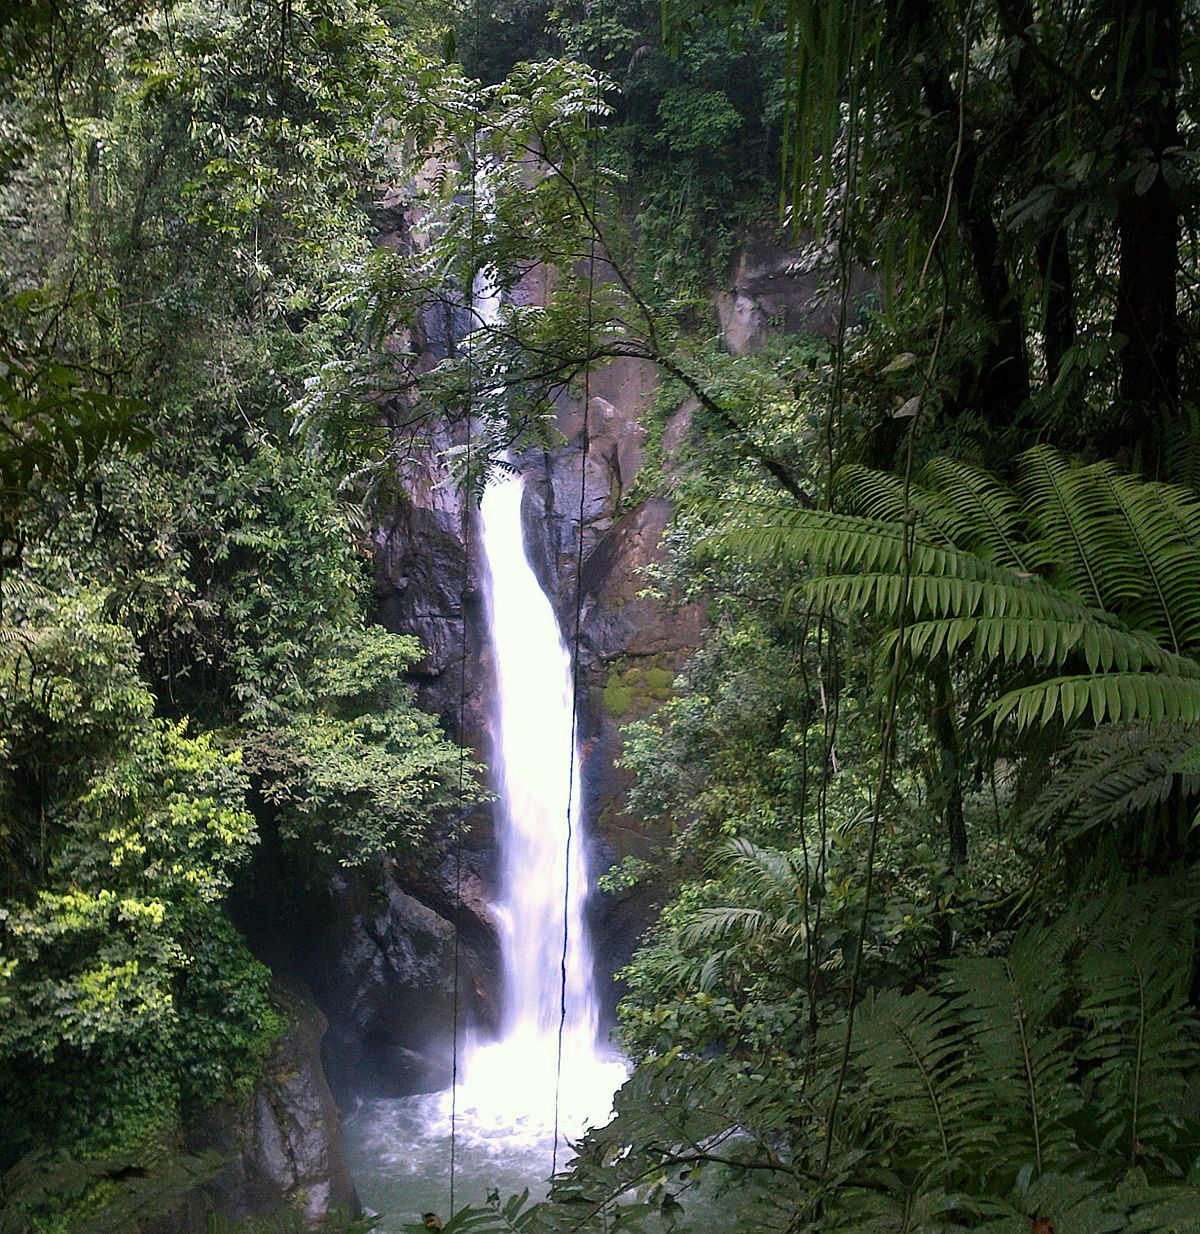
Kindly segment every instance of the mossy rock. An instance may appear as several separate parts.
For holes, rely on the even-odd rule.
[[[630,665],[622,668],[614,666],[605,684],[603,695],[605,710],[614,719],[624,719],[632,713],[647,713],[669,699],[673,693],[674,674],[671,670],[652,663]]]

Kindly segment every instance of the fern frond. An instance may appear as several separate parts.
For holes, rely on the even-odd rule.
[[[973,1051],[980,1077],[991,1093],[996,1117],[1004,1125],[998,1141],[1006,1166],[1014,1177],[1027,1167],[1040,1174],[1053,1163],[1068,1160],[1072,1138],[1068,1121],[1080,1103],[1071,1082],[1074,1059],[1065,1047],[1069,1030],[1055,1022],[1053,1013],[1067,993],[1068,975],[1063,958],[1068,943],[1061,930],[1030,928],[1017,937],[1004,958],[966,958],[953,962],[946,969],[946,984],[971,1032]]]
[[[879,521],[899,522],[907,511],[920,504],[921,492],[915,484],[910,489],[910,501],[905,505],[903,479],[894,473],[852,462],[840,468],[835,475],[835,489],[839,505],[847,513]]]
[[[1028,496],[1028,506],[1054,561],[1058,564],[1064,583],[1086,603],[1097,608],[1104,608],[1103,557],[1106,546],[1097,538],[1096,529],[1105,514],[1105,504],[1099,490],[1084,471],[1052,447],[1043,444],[1027,452],[1020,459],[1019,486]]]
[[[1184,1122],[1184,1097],[1187,1077],[1200,1059],[1200,1024],[1188,998],[1195,937],[1196,897],[1171,884],[1155,892],[1139,887],[1114,898],[1089,943],[1081,963],[1084,997],[1079,1011],[1088,1028],[1081,1055],[1091,1066],[1092,1103],[1103,1137],[1099,1148],[1122,1155],[1128,1164],[1167,1156]]]
[[[1057,717],[1068,726],[1086,717],[1095,725],[1106,723],[1148,723],[1179,722],[1190,725],[1200,722],[1200,679],[1193,664],[1186,673],[1163,671],[1118,671],[1092,675],[1063,676],[1011,690],[987,707],[983,714],[998,723],[1014,718],[1018,730],[1048,724]]]
[[[1176,653],[1200,641],[1200,551],[1193,537],[1200,512],[1198,503],[1162,485],[1152,484],[1118,473],[1111,463],[1101,461],[1086,471],[1110,502],[1117,531],[1112,537],[1114,551],[1106,553],[1101,565],[1105,590],[1105,607],[1122,612],[1128,624],[1149,631]]]
[[[1026,815],[1036,827],[1064,826],[1075,836],[1091,829],[1111,824],[1160,805],[1178,785],[1188,794],[1200,793],[1200,764],[1192,771],[1180,771],[1175,765],[1183,754],[1197,747],[1195,734],[1183,725],[1108,725],[1082,734],[1066,747],[1064,760]]]
[[[967,1155],[990,1151],[991,1127],[986,1115],[988,1095],[961,1066],[967,1048],[948,1002],[923,992],[905,995],[887,991],[865,1001],[856,1018],[852,1050],[856,1064],[864,1069],[865,1081],[883,1116],[893,1125],[904,1157],[925,1159],[924,1173],[931,1179],[947,1180],[962,1166]]]
[[[953,528],[951,538],[958,547],[968,548],[995,565],[1020,572],[1033,572],[1045,565],[1045,555],[1038,544],[1030,540],[1018,498],[1013,491],[982,469],[954,459],[939,457],[930,461],[921,472],[922,487],[937,493],[948,516],[946,524]]]
[[[679,932],[679,939],[686,947],[704,947],[729,938],[732,934],[741,934],[747,937],[755,937],[768,929],[772,921],[771,917],[760,909],[744,907],[724,906],[696,908]]]
[[[1151,640],[1107,623],[1097,614],[1078,613],[1070,616],[1043,616],[1026,603],[1025,597],[1017,597],[1018,605],[1026,610],[994,617],[961,617],[913,622],[905,627],[904,638],[907,653],[920,662],[965,650],[982,662],[1003,662],[1014,667],[1024,664],[1042,668],[1062,668],[1073,654],[1081,656],[1090,672],[1133,671],[1150,667],[1176,671],[1183,677],[1192,671],[1191,661],[1170,658]],[[883,640],[883,649],[890,652],[899,636],[895,631]],[[991,603],[998,597],[987,596]]]
[[[990,658],[1025,659],[1048,666],[1061,664],[1068,650],[1080,649],[1091,669],[1158,667],[1187,675],[1193,662],[1169,653],[1147,635],[1127,630],[1108,613],[1081,603],[1040,580],[992,564],[973,553],[915,538],[906,551],[903,526],[821,511],[782,510],[771,524],[731,526],[709,537],[709,544],[751,559],[817,564],[827,572],[797,584],[797,591],[818,603],[834,603],[897,625],[904,593],[903,560],[908,552],[907,623],[979,619],[995,624],[976,627],[957,626],[919,633],[917,639],[946,640],[958,648],[979,632],[984,636],[983,653]],[[1025,632],[1007,627],[1013,621],[1035,623]]]
[[[804,879],[804,859],[801,853],[756,845],[744,837],[733,837],[723,852],[732,859],[744,882],[765,891],[779,894],[789,899],[793,898],[797,887]]]

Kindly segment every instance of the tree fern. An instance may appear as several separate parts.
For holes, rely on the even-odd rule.
[[[1200,552],[1194,536],[1199,505],[1163,485],[1147,483],[1118,473],[1112,463],[1100,462],[1086,469],[1084,474],[1109,505],[1109,542],[1096,564],[1103,584],[1102,601],[1107,610],[1120,611],[1128,624],[1151,633],[1176,653],[1200,642]]]
[[[1104,608],[1103,554],[1113,547],[1099,536],[1107,509],[1101,492],[1086,470],[1072,465],[1069,459],[1051,448],[1039,447],[1021,456],[1019,472],[1019,487],[1025,492],[1058,573],[1059,583],[1093,607]]]
[[[1060,677],[1010,690],[988,707],[987,711],[998,723],[1012,717],[1019,729],[1048,725],[1056,720],[1068,725],[1087,717],[1094,724],[1180,722],[1191,725],[1200,722],[1200,681],[1192,665],[1184,672],[1148,671],[1118,671]]]
[[[911,510],[929,538],[972,551],[994,564],[1020,571],[1032,572],[1039,566],[1040,551],[1024,531],[1020,502],[1016,495],[987,472],[956,460],[937,458],[928,463],[910,487],[906,505],[903,481],[899,476],[854,464],[842,468],[837,477],[837,490],[847,512],[876,520],[899,521]]]
[[[738,510],[710,540],[711,547],[755,560],[791,563],[802,575],[793,597],[867,616],[886,629],[903,627],[907,652],[919,661],[964,654],[1020,672],[1026,678],[995,701],[987,713],[997,722],[1012,718],[1019,728],[1048,724],[1196,722],[1200,717],[1200,668],[1186,652],[1200,639],[1200,504],[1183,490],[1119,475],[1108,462],[1081,468],[1046,446],[1022,455],[1016,492],[977,469],[943,458],[927,466],[906,507],[899,479],[858,466],[842,472],[841,489],[853,509],[869,511],[871,516],[777,507]],[[1052,583],[1034,571],[1050,571]]]
[[[1195,735],[1185,726],[1174,724],[1108,725],[1080,734],[1068,744],[1053,775],[1027,814],[1034,827],[1045,830],[1053,826],[1063,828],[1068,836],[1076,836],[1097,827],[1105,827],[1160,806],[1177,787],[1189,796],[1200,792],[1200,765],[1183,771],[1177,765],[1182,755],[1197,748]]]

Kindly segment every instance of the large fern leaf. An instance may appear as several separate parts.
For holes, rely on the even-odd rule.
[[[1152,671],[1120,671],[1059,677],[1010,690],[987,708],[985,712],[999,722],[1012,718],[1019,729],[1049,725],[1055,718],[1068,726],[1086,717],[1095,725],[1106,723],[1172,723],[1195,724],[1200,722],[1200,683],[1195,666],[1186,663],[1184,672]]]
[[[1104,496],[1085,470],[1051,447],[1039,446],[1023,455],[1020,461],[1019,486],[1026,493],[1040,533],[1058,570],[1060,583],[1094,608],[1104,608],[1104,556],[1114,548],[1099,535],[1107,509]]]
[[[1184,1100],[1187,1077],[1200,1060],[1200,1024],[1188,998],[1195,939],[1196,898],[1172,883],[1149,893],[1142,887],[1115,897],[1092,938],[1081,962],[1084,996],[1079,1012],[1088,1026],[1081,1053],[1090,1067],[1091,1105],[1103,1137],[1099,1147],[1124,1158],[1130,1165],[1166,1159],[1186,1119]]]
[[[1063,959],[1068,940],[1061,929],[1030,929],[1020,934],[1003,958],[965,958],[949,964],[945,982],[971,1032],[973,1055],[979,1076],[991,1095],[993,1117],[999,1124],[996,1166],[1011,1179],[1030,1168],[1035,1175],[1070,1161],[1074,1144],[1069,1122],[1080,1102],[1072,1081],[1074,1058],[1066,1046],[1070,1033],[1054,1016],[1068,989],[1068,974]]]
[[[1062,762],[1027,814],[1035,828],[1063,827],[1072,835],[1107,826],[1160,805],[1178,787],[1190,795],[1200,792],[1200,765],[1193,770],[1179,770],[1175,764],[1184,753],[1196,748],[1196,734],[1184,725],[1105,725],[1079,735],[1064,749]]]
[[[1033,572],[1042,564],[1039,546],[1030,540],[1016,494],[984,470],[949,458],[937,458],[928,463],[906,493],[901,477],[853,463],[838,472],[838,491],[847,512],[880,521],[901,522],[912,512],[927,538],[970,551],[994,564],[1017,571]]]
[[[1017,495],[988,472],[958,460],[942,457],[931,460],[921,472],[923,486],[938,493],[945,509],[953,512],[952,539],[957,546],[968,548],[993,564],[1020,572],[1034,572],[1045,566],[1045,554],[1041,545],[1031,539]]]
[[[864,1071],[863,1080],[894,1132],[898,1159],[916,1165],[923,1185],[944,1184],[965,1171],[970,1158],[992,1153],[992,1125],[986,1115],[990,1095],[963,1066],[966,1043],[952,1008],[946,1001],[924,991],[906,995],[886,991],[867,999],[857,1014],[852,1044],[854,1061]]]
[[[1118,473],[1112,463],[1102,462],[1087,468],[1089,476],[1111,505],[1112,551],[1106,553],[1099,564],[1104,587],[1103,602],[1107,609],[1121,612],[1126,624],[1148,631],[1177,653],[1200,642],[1200,551],[1191,533],[1200,514],[1200,505],[1162,485],[1151,484]]]
[[[1023,455],[1019,468],[1026,507],[1018,511],[1016,496],[986,474],[947,459],[931,463],[907,495],[898,478],[864,468],[845,468],[840,485],[857,514],[775,508],[736,511],[710,544],[746,557],[791,563],[805,574],[794,593],[814,604],[831,604],[904,632],[907,653],[921,661],[963,653],[1022,672],[1027,680],[995,701],[988,713],[997,721],[1013,718],[1019,728],[1049,724],[1195,722],[1200,716],[1200,668],[1186,652],[1200,641],[1200,504],[1182,490],[1121,475],[1108,463],[1079,467],[1047,446]],[[1034,572],[1052,566],[1057,586]],[[1027,681],[1031,673],[1053,672],[1049,679]]]

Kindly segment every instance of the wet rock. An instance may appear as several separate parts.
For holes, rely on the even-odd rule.
[[[667,498],[649,498],[622,517],[585,560],[583,571],[584,619],[584,651],[590,663],[609,661],[622,656],[653,656],[668,652],[689,650],[697,645],[703,626],[703,608],[696,604],[680,606],[643,594],[647,586],[646,567],[662,559],[662,539],[674,510]]]
[[[716,300],[721,342],[732,355],[743,355],[749,353],[764,340],[768,329],[768,316],[757,299],[740,291],[720,292]]]
[[[444,483],[445,476],[433,458],[411,460],[405,469],[406,496],[394,506],[375,531],[375,619],[389,630],[416,635],[425,653],[413,670],[422,706],[438,715],[446,731],[457,737],[461,721],[468,743],[481,750],[485,739],[484,692],[490,670],[482,586],[477,555],[466,552],[465,541],[477,542],[479,532],[477,515],[464,512],[462,499],[454,488]],[[466,678],[463,674],[464,652],[466,657]]]
[[[361,1096],[391,1096],[445,1088],[451,1074],[454,1021],[487,1023],[495,1014],[496,933],[482,879],[477,871],[478,854],[466,853],[457,879],[451,857],[432,870],[386,864],[381,869],[338,876],[329,890],[328,907],[312,935],[305,974],[331,1021],[322,1054],[333,1091],[344,1105]],[[460,931],[456,949],[455,921]]]
[[[234,1219],[290,1208],[300,1214],[305,1228],[318,1229],[336,1212],[358,1212],[357,1196],[345,1162],[340,1135],[340,1115],[322,1070],[320,1048],[328,1023],[305,990],[293,981],[275,983],[275,997],[289,1024],[269,1059],[263,1076],[252,1095],[241,1102],[223,1102],[201,1116],[187,1129],[187,1147],[192,1152],[215,1149],[231,1161],[206,1188],[216,1212]]]

